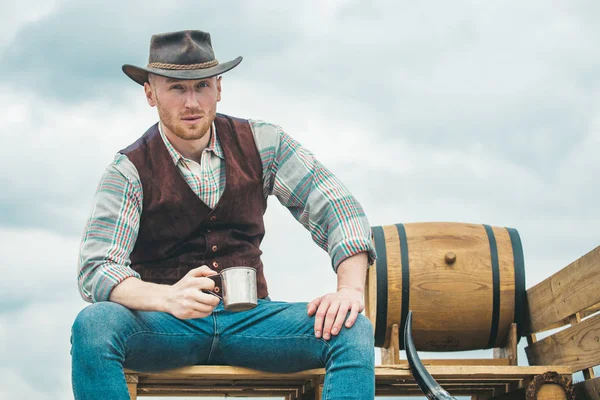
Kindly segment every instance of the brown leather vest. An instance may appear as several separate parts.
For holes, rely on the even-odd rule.
[[[249,266],[257,269],[257,281],[258,297],[263,298],[268,295],[267,285],[263,272],[260,245],[265,233],[263,219],[266,208],[266,201],[263,194],[262,162],[248,121],[218,114],[215,120],[216,131],[223,151],[226,169],[226,181],[224,190],[215,208],[211,209],[194,193],[176,167],[159,133],[158,124],[153,125],[140,139],[122,151],[134,165],[139,173],[143,191],[143,207],[138,236],[130,258],[132,263],[131,267],[141,275],[142,280],[162,284],[174,284],[193,268],[205,265],[218,272],[231,266]]]

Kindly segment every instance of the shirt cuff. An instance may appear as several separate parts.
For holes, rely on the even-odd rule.
[[[98,269],[93,280],[92,291],[92,301],[94,302],[109,301],[110,295],[113,289],[127,278],[134,277],[140,279],[142,278],[139,274],[129,267],[110,263],[104,265]]]
[[[330,254],[333,268],[336,273],[339,266],[344,260],[356,254],[363,252],[368,252],[368,265],[372,266],[376,259],[376,252],[371,239],[360,237],[356,238],[347,238],[343,240],[330,250]]]

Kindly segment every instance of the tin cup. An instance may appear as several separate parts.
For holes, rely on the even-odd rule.
[[[215,282],[215,287],[213,291],[207,290],[202,291],[212,294],[222,299],[223,303],[225,309],[232,312],[238,312],[253,309],[257,304],[257,293],[256,272],[255,268],[239,266],[224,269],[219,274],[207,277]]]

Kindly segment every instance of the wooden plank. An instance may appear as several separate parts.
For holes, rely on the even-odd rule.
[[[275,381],[280,380],[306,379],[307,380],[324,377],[326,369],[316,369],[284,374],[270,373],[246,368],[229,366],[192,366],[161,372],[136,372],[141,382],[150,382],[152,378],[180,380],[193,379],[236,379],[271,380]],[[537,375],[549,371],[555,371],[561,375],[573,373],[573,368],[567,365],[519,366],[441,366],[434,365],[426,367],[435,378],[452,378],[474,380],[489,378],[503,379],[508,378],[520,379],[524,377]],[[394,379],[413,379],[408,365],[399,365],[397,366],[375,366],[375,374],[377,379],[383,379],[387,378]],[[128,369],[125,373],[133,373]]]
[[[509,365],[518,366],[517,341],[518,343],[517,332],[517,325],[513,322],[509,331],[509,335],[506,346],[503,348],[494,348],[493,352],[494,358],[499,359],[505,359]]]
[[[398,336],[394,337],[393,326],[400,324],[400,319],[402,303],[402,273],[392,273],[392,271],[401,271],[402,267],[400,245],[400,239],[396,225],[383,226],[385,238],[388,271],[387,278],[388,292],[386,327],[386,337],[384,347],[389,348],[394,352],[397,351],[397,355],[393,355],[395,361],[399,360],[399,351],[400,345]]]
[[[515,276],[514,257],[511,240],[507,229],[503,227],[492,227],[496,242],[498,255],[499,269],[499,282],[500,298],[499,311],[498,330],[496,344],[492,344],[493,348],[497,348],[500,346],[509,346],[508,342],[510,338],[512,326],[515,319]]]
[[[448,378],[459,378],[472,381],[489,378],[494,379],[505,379],[509,378],[520,379],[524,377],[537,375],[550,371],[554,371],[561,375],[568,375],[572,374],[573,370],[569,365],[545,365],[543,366],[431,366],[426,368],[435,379]],[[407,377],[412,376],[407,367],[397,366],[382,366],[375,369],[376,379],[380,379],[388,377],[392,378]]]
[[[598,303],[579,312],[581,318],[584,318],[596,313],[600,310],[600,303]],[[560,328],[566,325],[570,325],[570,317],[569,317],[557,322],[552,324],[543,329],[545,330],[543,331]]]
[[[584,379],[591,379],[595,377],[593,367],[591,367],[583,370]],[[581,317],[580,313],[576,313],[570,317],[569,318],[570,323],[573,327],[576,324],[581,322]]]
[[[530,365],[540,365],[555,364],[568,365],[577,371],[592,367],[600,364],[600,313],[584,321],[532,344],[525,349]]]
[[[490,358],[488,359],[421,359],[422,363],[427,366],[429,365],[433,365],[460,366],[487,366],[485,365],[494,366],[511,366],[511,360],[504,358]],[[400,360],[396,365],[400,365],[407,366],[409,361],[404,360]]]
[[[390,338],[389,348],[381,347],[381,360],[382,364],[396,365],[400,363],[400,353],[399,332],[399,328],[398,324],[393,324],[392,326]]]
[[[525,327],[527,333],[536,333],[544,330],[549,326],[563,320],[573,314],[600,303],[600,261],[600,245],[596,248],[537,285],[527,290],[527,298],[529,313],[529,326]]]
[[[138,384],[138,376],[135,374],[127,374],[125,375],[128,391],[130,396],[130,400],[137,400]]]
[[[130,400],[137,400],[137,384],[133,383],[127,383],[128,393],[129,391]]]
[[[600,400],[600,377],[576,383],[574,385],[573,384],[577,400],[578,399]]]

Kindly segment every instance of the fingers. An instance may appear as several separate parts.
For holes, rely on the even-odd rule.
[[[353,326],[357,319],[360,311],[360,302],[344,299],[340,300],[336,299],[331,299],[326,296],[315,300],[308,305],[310,315],[318,299],[319,303],[316,310],[314,326],[315,336],[327,340],[340,333],[343,327],[349,328]]]
[[[189,271],[187,275],[187,276],[198,277],[203,277],[210,276],[218,274],[217,273],[209,268],[208,266],[204,265],[199,267],[198,267]]]
[[[319,305],[316,311],[314,325],[315,337],[319,338],[322,336],[323,326],[327,311],[329,307],[329,300],[326,298],[320,298],[319,301]]]
[[[199,291],[195,294],[194,302],[195,304],[206,305],[210,306],[212,308],[211,309],[215,307],[219,304],[220,300],[217,296]]]
[[[342,309],[340,307],[341,305],[339,301],[333,301],[326,312],[326,316],[323,327],[323,337],[325,340],[329,340],[331,336],[331,331],[334,324],[338,316],[340,310]]]
[[[337,316],[340,304],[337,300],[332,302],[326,298],[322,300],[322,301],[316,313],[315,320],[315,336],[318,338],[322,336],[327,341],[330,337],[331,328]]]
[[[352,327],[358,317],[359,312],[359,304],[357,303],[353,303],[351,308],[350,315],[346,320],[345,326],[348,328]]]
[[[318,309],[320,302],[321,304],[322,297],[318,297],[312,301],[307,305],[307,312],[308,316],[312,316],[316,311]]]
[[[203,318],[211,314],[214,309],[219,303],[220,300],[216,297],[212,295],[204,293],[196,289],[191,289],[191,288],[182,293],[181,299],[176,301],[171,313],[178,318],[182,319]]]
[[[349,309],[351,308],[351,304],[348,302],[342,302],[339,308],[331,329],[331,334],[336,335],[340,332],[343,324],[348,314]]]

